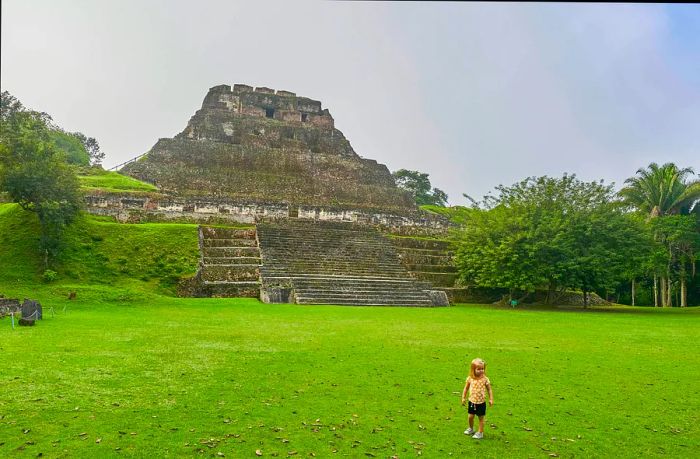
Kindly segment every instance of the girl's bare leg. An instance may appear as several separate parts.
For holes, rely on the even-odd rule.
[[[479,416],[479,432],[483,433],[484,432],[485,416]],[[472,421],[470,422],[473,422],[473,418]]]
[[[468,418],[469,428],[473,430],[474,418],[475,415],[473,414],[469,414]]]

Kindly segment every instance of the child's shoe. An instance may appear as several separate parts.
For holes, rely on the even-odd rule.
[[[470,436],[474,434],[475,433],[474,429],[470,427],[466,430],[464,432],[465,435],[469,435]]]
[[[471,437],[474,439],[483,439],[483,433],[481,432],[477,432]]]

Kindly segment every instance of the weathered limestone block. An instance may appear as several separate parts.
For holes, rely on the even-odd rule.
[[[448,297],[445,291],[439,290],[426,290],[432,302],[433,306],[449,306],[449,302]]]
[[[20,303],[18,299],[10,298],[6,298],[0,297],[0,318],[9,315],[13,313],[18,313],[21,311],[21,307]]]
[[[21,312],[22,318],[32,319],[39,320],[43,318],[43,310],[41,305],[39,302],[25,298],[22,304],[21,308]]]

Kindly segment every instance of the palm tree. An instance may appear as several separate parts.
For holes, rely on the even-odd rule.
[[[687,183],[686,178],[695,174],[691,167],[680,169],[673,163],[667,163],[660,167],[655,163],[651,163],[648,167],[638,169],[635,177],[628,178],[625,182],[626,186],[619,192],[625,202],[630,205],[649,215],[650,218],[667,215],[680,214],[686,215],[690,213],[696,203],[700,198],[700,180],[693,180]]]
[[[693,211],[697,212],[698,203],[700,199],[700,180],[686,180],[694,175],[693,169],[689,167],[680,169],[673,163],[667,163],[659,167],[657,163],[651,163],[648,167],[638,169],[635,176],[624,181],[626,185],[619,193],[625,203],[647,214],[649,219],[670,215],[688,215]],[[671,304],[670,262],[665,274],[661,279],[661,301],[663,307]],[[681,275],[681,305],[685,305],[686,301],[685,294],[685,275]],[[656,290],[657,280],[654,274],[654,295],[655,307],[658,303]],[[674,253],[669,253],[669,258],[673,258]]]

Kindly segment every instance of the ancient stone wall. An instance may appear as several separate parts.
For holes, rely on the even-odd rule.
[[[122,222],[159,221],[181,221],[205,223],[226,222],[253,223],[291,219],[345,222],[352,222],[376,227],[382,231],[398,234],[424,235],[443,234],[451,227],[449,221],[439,216],[419,211],[400,213],[391,213],[387,211],[352,208],[293,205],[286,203],[269,203],[222,200],[204,200],[169,197],[149,197],[106,193],[86,195],[86,211],[96,215],[111,216]]]

